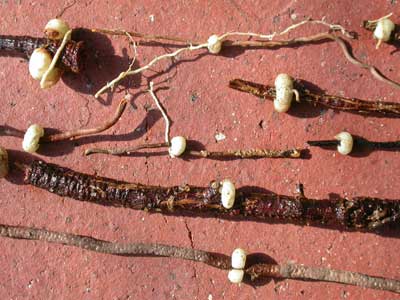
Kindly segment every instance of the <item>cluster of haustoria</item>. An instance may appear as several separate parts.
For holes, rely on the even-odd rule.
[[[36,48],[33,52],[29,60],[29,72],[32,77],[36,80],[41,80],[41,88],[49,88],[55,85],[59,81],[61,77],[63,72],[60,68],[54,66],[58,58],[56,54],[53,58],[48,49],[42,48]],[[51,19],[47,24],[44,31],[47,38],[51,40],[61,40],[67,37],[68,39],[68,35],[66,35],[70,30],[69,25],[61,19]],[[61,52],[63,50],[61,46],[57,52]]]
[[[171,139],[169,150],[169,153],[172,158],[180,156],[185,152],[186,148],[186,141],[185,137],[181,136],[176,136]]]
[[[232,269],[229,271],[228,276],[229,281],[233,283],[238,284],[242,282],[243,280],[244,274],[244,270],[246,263],[246,258],[247,256],[246,251],[240,248],[238,248],[233,251],[231,258],[231,263]]]
[[[22,145],[23,150],[29,153],[34,153],[38,150],[39,146],[40,138],[44,136],[44,131],[43,127],[37,124],[32,124],[34,125],[30,125],[25,133]]]
[[[388,18],[383,18],[379,20],[378,19],[373,35],[378,41],[376,47],[378,49],[381,43],[390,41],[392,33],[393,32],[395,28],[395,24]]]

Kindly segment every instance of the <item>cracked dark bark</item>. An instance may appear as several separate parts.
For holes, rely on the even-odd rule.
[[[45,48],[54,56],[62,41],[55,41],[44,38],[38,38],[27,36],[22,36],[0,35],[0,52],[11,52],[18,53],[28,58],[36,48]],[[84,43],[81,41],[77,42],[70,40],[67,44],[61,55],[57,66],[67,71],[78,73],[83,70],[84,58]]]
[[[169,187],[152,186],[125,182],[102,177],[92,176],[41,161],[33,161],[26,169],[25,182],[61,196],[69,197],[77,200],[90,202],[105,205],[157,212],[168,214],[191,214],[200,216],[206,213],[211,213],[220,218],[245,217],[263,220],[275,219],[291,223],[332,226],[338,225],[354,229],[367,229],[372,230],[386,224],[398,222],[400,214],[400,201],[381,199],[369,197],[360,197],[351,199],[327,200],[329,199],[318,200],[306,198],[301,191],[297,196],[278,195],[273,193],[249,193],[237,189],[235,203],[232,209],[225,209],[220,202],[219,186],[218,182],[211,182],[208,187],[199,187],[186,185]]]
[[[364,100],[353,98],[348,98],[325,94],[320,94],[314,93],[307,89],[299,83],[295,83],[295,89],[297,89],[300,95],[300,103],[305,102],[314,106],[318,105],[337,110],[354,112],[364,114],[379,114],[400,117],[400,103],[391,102],[371,101]],[[263,99],[275,100],[275,88],[271,86],[251,82],[240,79],[235,79],[230,81],[229,86],[230,88],[251,94]]]

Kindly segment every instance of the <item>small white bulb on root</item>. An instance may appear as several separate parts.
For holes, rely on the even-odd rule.
[[[376,49],[378,49],[381,43],[389,41],[392,33],[395,28],[395,24],[389,19],[385,18],[378,21],[375,29],[373,33],[374,38],[378,40],[376,47]]]
[[[221,193],[221,202],[223,207],[227,209],[231,209],[234,205],[235,199],[235,187],[232,181],[228,179],[226,179],[221,182],[220,195]]]
[[[294,95],[295,93],[295,98],[299,103],[299,94],[297,90],[293,89],[294,82],[292,77],[287,74],[279,74],[275,80],[275,84],[276,96],[274,100],[274,109],[278,112],[282,113],[283,112],[287,112],[289,109]]]
[[[231,259],[232,267],[232,268],[237,269],[244,269],[246,263],[246,259],[247,255],[246,251],[241,248],[236,248],[232,253]]]
[[[8,153],[5,148],[1,147],[0,148],[0,178],[2,178],[6,177],[9,171],[9,164],[8,157]]]
[[[33,153],[37,151],[39,147],[39,141],[42,136],[44,136],[44,130],[41,126],[37,124],[32,124],[34,125],[29,126],[24,136],[23,143],[22,141],[22,146],[23,150],[29,153]]]
[[[341,142],[340,143],[337,147],[337,151],[341,154],[343,155],[347,155],[352,151],[353,145],[353,138],[351,134],[347,132],[341,132],[335,136],[335,140],[336,139]]]
[[[207,43],[208,44],[207,47],[210,53],[214,54],[218,54],[221,50],[222,46],[222,42],[216,34],[212,35],[208,38]]]
[[[172,158],[177,157],[183,154],[186,149],[186,139],[182,136],[176,136],[171,139],[171,144],[169,148],[169,153]]]
[[[240,284],[243,280],[244,274],[244,270],[243,270],[231,269],[228,274],[228,278],[230,282],[236,284]]]
[[[51,56],[50,52],[43,48],[36,48],[33,52],[29,60],[29,72],[32,77],[36,80],[41,80],[43,76],[49,68],[51,64],[52,60],[52,56]],[[62,75],[62,70],[58,68],[54,68],[48,75],[45,82],[44,88],[48,88],[52,86],[57,83],[60,79]]]
[[[43,75],[40,81],[40,87],[43,89],[49,88],[56,84],[59,80],[61,78],[62,72],[61,70],[57,70],[56,64],[59,59],[60,59],[62,52],[65,48],[68,42],[71,38],[72,30],[68,30],[65,34],[59,47],[53,57],[51,63],[46,71]]]
[[[29,70],[30,74],[34,79],[39,80],[40,80],[49,67],[51,63],[52,59],[50,52],[43,48],[38,48],[33,51],[33,52],[29,60]]]
[[[70,30],[68,23],[67,23],[61,19],[55,18],[57,19],[51,19],[46,25],[44,31],[45,36],[50,39],[55,40],[59,40],[63,39],[64,35]]]

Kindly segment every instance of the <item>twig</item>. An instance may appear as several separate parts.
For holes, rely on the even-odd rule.
[[[365,197],[354,198],[351,200],[344,198],[337,200],[318,200],[306,198],[301,189],[295,197],[270,193],[254,193],[237,190],[233,205],[226,209],[221,201],[220,184],[214,181],[207,187],[199,187],[186,185],[169,187],[148,186],[84,174],[52,164],[41,161],[33,161],[25,170],[25,183],[47,190],[52,193],[82,201],[86,201],[104,205],[159,212],[166,214],[192,214],[201,216],[208,212],[219,218],[239,217],[254,218],[266,221],[270,219],[279,219],[289,223],[312,224],[322,224],[335,227],[339,226],[356,229],[373,230],[386,224],[397,223],[400,218],[400,201]]]
[[[246,32],[228,32],[218,36],[218,40],[222,42],[227,46],[242,46],[246,47],[251,46],[250,41],[236,41],[232,42],[228,41],[224,41],[227,37],[236,36],[241,36],[254,37],[271,40],[276,36],[283,35],[307,23],[312,23],[321,24],[327,26],[332,30],[339,30],[347,36],[353,36],[345,30],[342,26],[334,24],[333,25],[328,23],[323,20],[314,20],[308,19],[297,24],[293,24],[281,32],[268,35]],[[181,48],[173,52],[156,57],[146,65],[135,70],[128,70],[120,73],[118,77],[108,83],[97,92],[95,95],[96,99],[108,89],[112,88],[120,81],[127,76],[129,76],[140,73],[148,69],[160,60],[175,57],[181,53],[187,51],[188,52],[205,48],[208,48],[209,45],[207,41],[206,43],[195,43],[197,44],[189,43],[188,47]],[[269,41],[263,41],[258,43],[263,43],[263,47],[271,47],[292,45],[300,43],[313,42],[320,40],[317,35],[317,40],[315,40],[308,38],[303,38],[286,41],[275,42]],[[186,40],[179,38],[172,38],[160,36],[150,36],[141,34],[134,32],[129,32],[130,35],[137,36],[142,38],[159,39],[181,42],[188,44]],[[118,30],[114,31],[112,30],[92,29],[95,31],[110,34],[122,35],[127,33],[127,31]]]
[[[141,257],[167,257],[204,263],[213,267],[223,270],[227,270],[231,268],[231,258],[227,255],[188,248],[179,247],[162,244],[126,243],[111,242],[97,239],[91,237],[27,227],[6,225],[0,224],[0,236],[15,239],[38,240],[46,242],[76,247],[95,252],[114,255],[132,256]],[[262,278],[275,278],[309,280],[332,282],[400,293],[400,281],[379,277],[373,277],[359,273],[323,268],[316,268],[293,264],[270,264],[261,263],[246,266],[244,273],[253,281]]]
[[[335,95],[321,94],[317,94],[310,91],[302,86],[301,83],[295,83],[297,89],[300,95],[300,102],[305,102],[314,106],[319,105],[333,109],[338,110],[354,112],[364,114],[378,114],[386,116],[400,117],[400,103],[376,101],[370,101],[353,98],[347,98]],[[229,87],[240,91],[252,94],[263,99],[274,100],[276,93],[275,88],[271,86],[251,82],[240,79],[234,79],[229,82]]]
[[[93,128],[72,130],[60,133],[51,135],[46,135],[39,140],[42,142],[52,142],[66,140],[76,138],[81,136],[85,136],[102,132],[110,128],[116,124],[120,118],[124,111],[129,100],[127,96],[121,100],[114,115],[112,119],[99,126]]]

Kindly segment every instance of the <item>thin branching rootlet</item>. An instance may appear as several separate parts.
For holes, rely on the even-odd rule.
[[[400,88],[399,83],[384,76],[376,67],[363,62],[353,56],[346,43],[342,38],[331,33],[320,33],[315,35],[285,40],[273,40],[275,37],[284,35],[293,30],[299,27],[310,23],[323,25],[328,27],[332,31],[338,31],[348,38],[353,38],[353,35],[346,30],[342,26],[335,24],[330,24],[323,20],[314,20],[308,19],[290,26],[281,32],[267,35],[263,34],[247,32],[229,32],[219,35],[211,35],[207,42],[195,42],[186,40],[181,38],[152,35],[147,35],[135,32],[129,32],[125,30],[92,29],[93,31],[113,35],[129,35],[129,37],[136,37],[148,40],[163,40],[183,43],[189,46],[183,46],[173,52],[158,56],[151,60],[148,64],[133,70],[130,65],[127,71],[121,72],[116,78],[109,82],[98,91],[94,96],[97,98],[109,89],[112,89],[125,77],[144,72],[160,61],[165,59],[174,58],[184,52],[190,52],[203,49],[207,49],[211,54],[218,54],[223,47],[240,47],[247,48],[251,47],[271,49],[282,47],[292,46],[300,44],[310,44],[322,41],[335,41],[340,47],[347,60],[358,67],[369,70],[372,75],[378,80],[390,85],[395,88]],[[229,40],[227,39],[235,36],[253,38],[257,38],[260,40]]]

